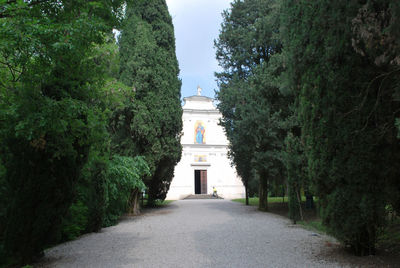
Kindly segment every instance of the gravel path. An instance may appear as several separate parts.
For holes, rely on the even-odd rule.
[[[105,228],[99,233],[85,235],[78,239],[55,247],[46,251],[45,256],[41,263],[36,264],[35,267],[346,267],[359,266],[360,263],[348,256],[344,259],[337,259],[331,256],[332,247],[336,247],[337,243],[332,238],[314,233],[297,226],[292,226],[287,219],[273,214],[260,212],[253,207],[247,207],[239,203],[223,200],[183,200],[174,202],[163,208],[148,211],[141,216],[127,218],[116,226]],[[376,266],[376,258],[371,266]]]

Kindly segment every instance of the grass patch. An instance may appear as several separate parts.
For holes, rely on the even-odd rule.
[[[400,255],[400,217],[398,217],[393,221],[391,221],[388,225],[378,237],[377,247],[384,250],[388,252],[395,252]]]
[[[400,259],[400,217],[396,217],[395,219],[390,221],[386,227],[381,232],[378,236],[377,243],[377,249],[382,252],[385,252],[397,260]],[[305,220],[301,221],[297,221],[297,224],[310,231],[321,234],[329,234],[327,227],[323,225],[318,213],[317,207],[318,205],[318,199],[314,197],[314,209],[305,209],[305,197],[302,197],[303,216]],[[288,218],[288,200],[286,196],[283,203],[283,197],[268,197],[268,212],[276,214]],[[254,206],[258,206],[259,202],[259,198],[249,198],[249,205]],[[245,204],[245,198],[233,199],[232,201]]]
[[[288,198],[286,197],[268,197],[268,203],[272,204],[275,203],[286,203],[288,202]],[[258,206],[259,202],[259,198],[257,197],[251,197],[253,198],[249,198],[249,205],[254,206]],[[232,201],[241,203],[245,204],[245,198],[242,198],[238,199],[233,199]],[[304,202],[306,201],[306,197],[304,196],[301,197],[302,201]]]
[[[322,225],[322,222],[318,215],[316,207],[318,201],[314,200],[314,209],[305,209],[305,203],[306,199],[304,195],[302,198],[303,215],[304,219],[303,221],[298,221],[298,223],[308,229],[321,233],[326,233],[327,230],[325,226]],[[281,197],[268,197],[268,212],[276,214],[288,218],[289,212],[288,203],[288,199],[286,196],[284,199]],[[259,198],[249,198],[249,205],[254,206],[258,206],[259,202]],[[240,199],[235,199],[231,201],[233,201],[245,204],[245,199],[244,198]]]
[[[322,220],[315,220],[313,221],[298,221],[297,223],[303,226],[307,229],[318,233],[326,234],[327,232],[327,228],[322,224]]]
[[[254,206],[258,206],[259,200],[259,198],[255,197],[253,198],[249,198],[249,205]],[[231,201],[238,202],[244,204],[245,204],[246,200],[245,198],[242,198],[238,199],[234,199]]]
[[[155,207],[160,207],[165,206],[174,201],[176,200],[166,200],[162,201],[160,200],[156,200],[155,203]],[[143,206],[146,207],[147,207],[147,202],[148,202],[146,198],[144,201],[143,199]]]
[[[175,201],[176,200],[167,200],[161,201],[157,200],[156,205],[159,206],[164,206],[169,204]]]

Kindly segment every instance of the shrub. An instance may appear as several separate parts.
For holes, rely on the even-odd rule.
[[[72,240],[79,236],[82,232],[82,231],[86,229],[88,221],[88,208],[80,199],[78,201],[72,204],[69,209],[66,217],[63,221],[62,226],[62,241],[68,240]]]
[[[105,209],[105,199],[106,175],[108,167],[108,160],[97,151],[93,151],[89,155],[88,163],[83,167],[81,176],[78,182],[74,202],[70,207],[68,213],[63,219],[62,230],[60,240],[63,241],[74,239],[81,234],[89,232],[95,232],[100,230],[103,224]]]
[[[146,188],[141,178],[145,175],[149,175],[149,168],[144,158],[139,156],[134,158],[116,155],[114,155],[112,159],[107,173],[106,190],[106,206],[104,222],[104,226],[109,226],[115,223],[121,215],[128,212],[129,209],[138,205],[138,194]]]

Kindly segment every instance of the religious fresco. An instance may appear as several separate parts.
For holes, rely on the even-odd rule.
[[[194,158],[194,162],[207,162],[207,156],[205,155],[195,155]]]
[[[196,121],[195,125],[194,142],[197,144],[205,144],[205,129],[204,125],[202,121]]]

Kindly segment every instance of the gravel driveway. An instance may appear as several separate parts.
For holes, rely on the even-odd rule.
[[[62,244],[46,251],[44,260],[34,267],[338,267],[367,266],[376,267],[380,260],[375,257],[364,259],[360,265],[360,258],[335,253],[337,249],[337,242],[329,237],[313,233],[298,226],[293,226],[287,219],[273,214],[260,212],[254,207],[247,207],[239,203],[223,200],[183,200],[174,202],[161,209],[149,210],[140,216],[126,218],[116,226],[105,228],[99,233],[87,234],[76,240]]]

